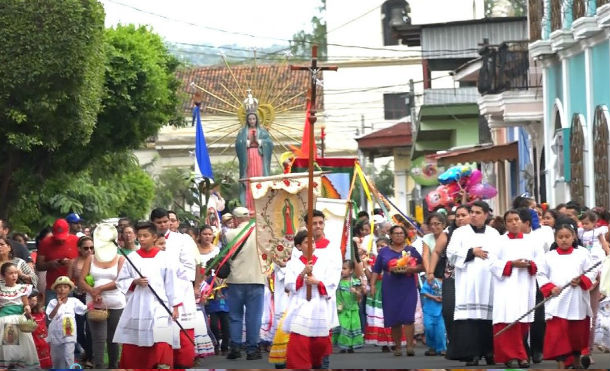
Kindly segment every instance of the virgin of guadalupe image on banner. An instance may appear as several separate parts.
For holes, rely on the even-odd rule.
[[[294,173],[275,176],[250,178],[250,186],[254,201],[256,220],[256,234],[262,273],[270,273],[273,264],[284,266],[291,256],[294,245],[294,235],[302,228],[306,226],[304,219],[308,209],[308,173]],[[320,193],[320,171],[314,175],[314,205]]]

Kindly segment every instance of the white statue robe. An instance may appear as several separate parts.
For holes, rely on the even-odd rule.
[[[530,309],[536,305],[536,276],[538,264],[544,257],[544,251],[538,240],[529,234],[520,234],[516,236],[508,233],[499,237],[497,244],[490,252],[490,269],[494,277],[493,288],[493,324],[502,323],[510,323],[516,320]],[[532,261],[530,269],[513,267],[511,261],[522,259]],[[525,323],[530,323],[534,321],[534,311],[519,321]]]
[[[471,225],[466,225],[455,230],[447,248],[447,255],[451,264],[455,266],[455,303],[454,320],[491,320],[493,304],[493,283],[492,276],[489,266],[489,259],[483,259],[473,256],[472,249],[478,247],[489,252],[498,241],[499,235],[494,228],[486,226],[483,233],[476,233]]]
[[[117,278],[117,288],[125,294],[131,292],[121,316],[113,339],[113,343],[130,344],[143,347],[150,347],[156,343],[165,342],[176,348],[180,347],[179,335],[172,328],[172,319],[170,315],[148,287],[133,285],[133,280],[141,277],[129,262],[125,262]],[[181,303],[181,298],[178,294],[178,280],[174,265],[166,252],[155,249],[148,253],[140,249],[128,257],[142,275],[148,279],[149,285],[159,296],[167,308],[171,310],[177,305]]]

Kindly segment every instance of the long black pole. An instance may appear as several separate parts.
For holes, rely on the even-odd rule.
[[[122,251],[116,241],[112,241],[116,246],[118,251],[123,255],[132,267],[141,278],[145,278],[133,263],[130,259],[127,254]],[[173,313],[165,304],[161,298],[151,286],[147,284],[147,286],[158,300],[165,310],[167,311],[171,318],[173,318]],[[177,319],[174,320],[180,329],[186,336],[193,345],[196,346],[195,342]]]

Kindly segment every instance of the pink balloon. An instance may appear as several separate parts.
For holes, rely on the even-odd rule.
[[[475,185],[480,183],[482,179],[482,174],[480,170],[476,169],[471,172],[467,185],[467,187],[471,187]]]
[[[489,199],[495,197],[498,193],[496,188],[493,186],[487,183],[478,183],[471,187],[470,186],[469,192],[470,194],[483,199]]]

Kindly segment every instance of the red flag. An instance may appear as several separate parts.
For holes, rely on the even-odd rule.
[[[302,139],[302,144],[300,150],[295,151],[296,158],[309,158],[309,144],[310,140],[313,140],[313,147],[314,159],[317,159],[317,150],[316,145],[315,138],[309,138],[310,125],[309,120],[311,109],[311,100],[309,99],[307,100],[306,117]]]

